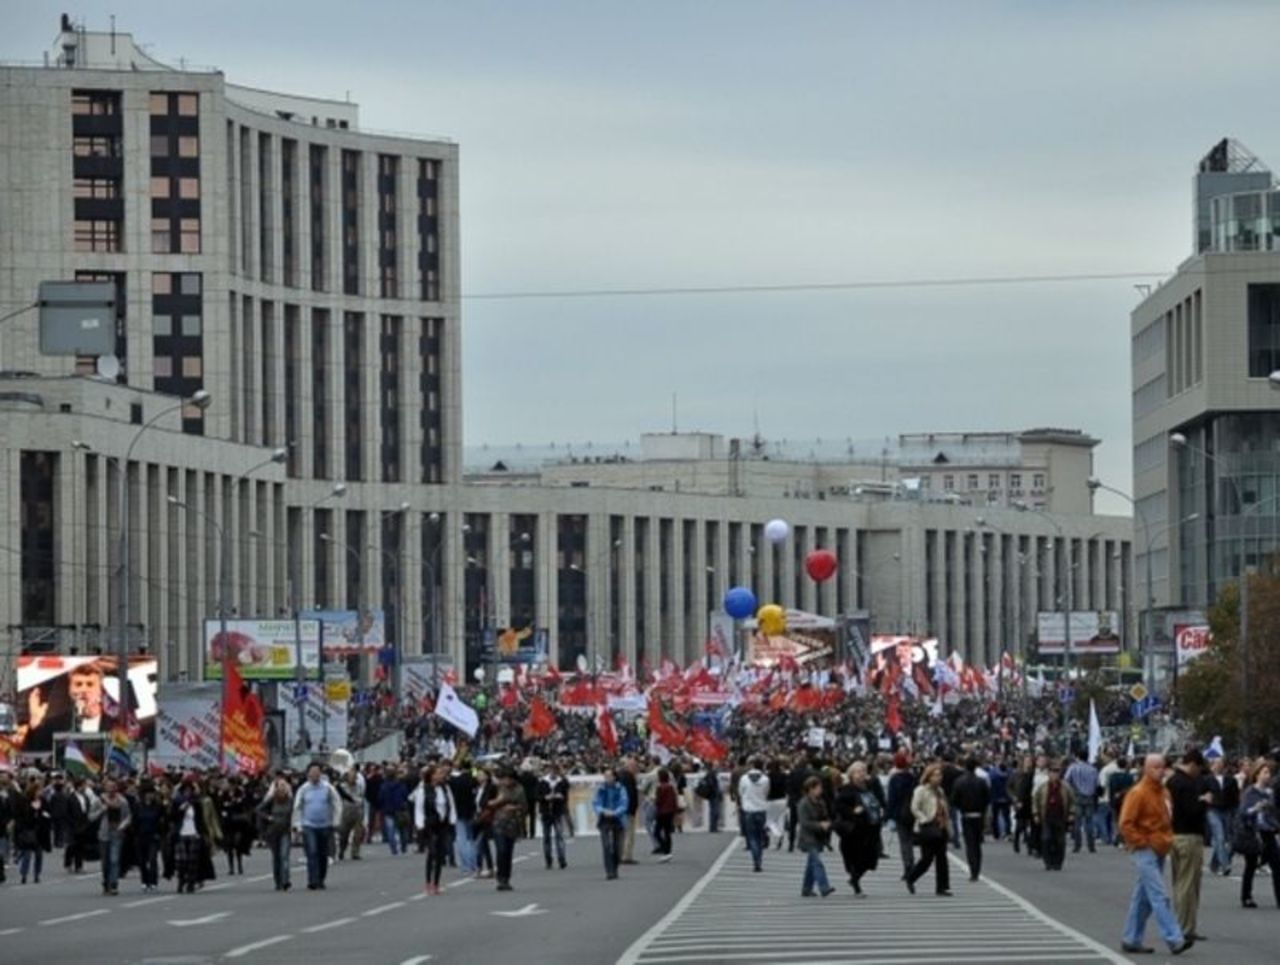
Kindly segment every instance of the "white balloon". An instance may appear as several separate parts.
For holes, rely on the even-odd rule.
[[[585,672],[587,668],[587,661],[585,655],[579,654],[576,660],[576,665],[579,672]]]
[[[476,668],[473,674],[475,680],[479,682],[484,680],[485,672],[483,668]]]
[[[787,539],[789,532],[789,525],[785,520],[779,519],[773,519],[766,524],[764,530],[766,538],[773,543],[780,543]]]

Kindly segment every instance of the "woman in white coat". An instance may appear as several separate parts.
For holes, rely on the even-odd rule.
[[[446,764],[434,769],[424,768],[418,785],[409,797],[416,831],[426,848],[426,894],[441,895],[440,878],[451,847],[451,841],[457,818],[457,811],[449,783],[450,769]]]

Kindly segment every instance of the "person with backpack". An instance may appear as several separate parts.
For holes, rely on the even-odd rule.
[[[865,873],[876,869],[880,855],[880,829],[885,811],[885,803],[879,781],[870,781],[866,763],[857,760],[849,769],[846,781],[835,794],[833,827],[838,836],[841,856],[851,884],[857,897],[865,897],[860,882]]]
[[[669,770],[664,767],[657,771],[657,786],[655,792],[655,818],[657,847],[655,849],[659,862],[669,862],[672,858],[672,837],[676,815],[679,809],[678,795]]]
[[[708,762],[705,771],[695,787],[695,794],[701,799],[707,801],[708,807],[708,833],[718,833],[720,829],[723,799],[718,773],[713,763]]]
[[[916,785],[916,776],[911,767],[910,757],[904,751],[898,751],[893,758],[893,767],[888,781],[886,811],[893,824],[899,844],[904,878],[915,862],[914,847],[914,819],[911,807],[912,796]]]

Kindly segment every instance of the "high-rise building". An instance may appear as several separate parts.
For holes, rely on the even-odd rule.
[[[435,654],[471,671],[502,628],[545,634],[551,659],[569,668],[582,656],[649,665],[701,655],[711,614],[730,585],[749,585],[765,600],[834,616],[863,611],[875,630],[936,635],[944,648],[988,664],[1034,640],[1037,612],[1066,608],[1132,612],[1129,519],[1093,515],[1079,467],[1094,440],[1023,433],[988,467],[1044,466],[1047,503],[1019,511],[992,500],[860,498],[846,468],[827,474],[743,463],[744,452],[718,452],[714,437],[654,438],[655,452],[674,465],[694,451],[701,463],[661,473],[664,479],[530,478],[463,483],[461,449],[457,147],[451,143],[362,132],[356,105],[233,86],[218,71],[169,66],[144,53],[126,33],[92,33],[66,23],[44,66],[0,66],[0,316],[17,313],[0,327],[0,546],[0,618],[14,646],[91,650],[124,624],[130,646],[152,648],[167,679],[201,676],[204,621],[218,614],[273,619],[304,608],[385,610],[388,636],[404,655]],[[34,304],[40,282],[81,278],[112,281],[119,296],[114,345],[119,364],[40,354]],[[807,553],[832,548],[842,562],[836,577],[818,584],[804,572]],[[770,544],[762,532],[772,517],[791,522],[790,539]],[[1069,464],[1047,464],[1040,444],[1071,452]]]
[[[1246,565],[1253,568],[1280,546],[1280,393],[1276,392],[1280,357],[1280,188],[1270,171],[1236,141],[1223,139],[1201,161],[1194,179],[1194,252],[1169,279],[1143,299],[1131,316],[1134,472],[1138,590],[1142,597],[1149,563],[1156,638],[1166,637],[1177,622],[1194,622]]]

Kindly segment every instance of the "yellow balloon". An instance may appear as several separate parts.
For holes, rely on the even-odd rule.
[[[759,609],[757,613],[757,621],[760,631],[767,636],[780,636],[786,632],[786,617],[785,610],[777,604],[767,604]]]

